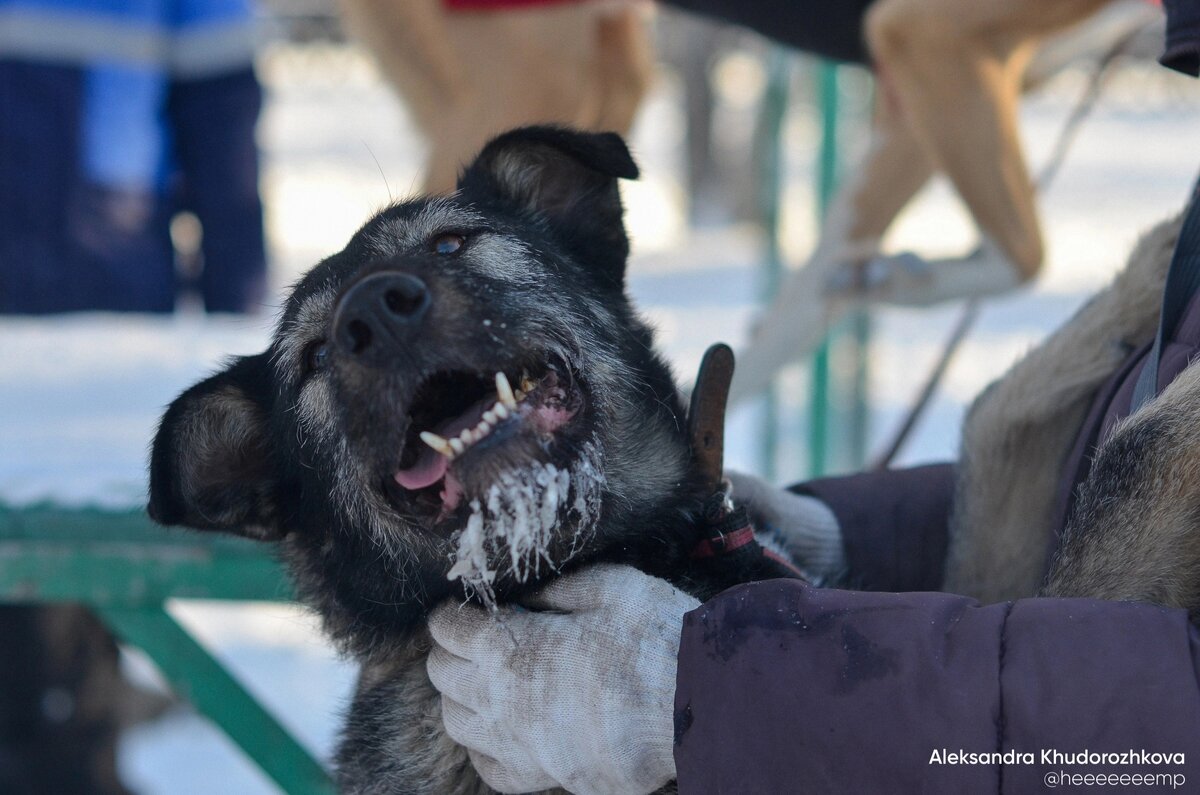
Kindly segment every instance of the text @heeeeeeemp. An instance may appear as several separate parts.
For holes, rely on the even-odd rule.
[[[1065,752],[1055,749],[1043,749],[1039,752],[1025,752],[1013,750],[1001,752],[972,752],[961,750],[933,749],[928,764],[949,765],[1053,765],[1060,766],[1083,765],[1091,766],[1102,765],[1136,765],[1159,766],[1185,764],[1185,754],[1181,752],[1166,753],[1132,749],[1114,752],[1099,752],[1084,750],[1072,752]]]

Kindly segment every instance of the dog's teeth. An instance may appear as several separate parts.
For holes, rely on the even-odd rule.
[[[466,446],[461,438],[453,438],[448,440],[448,444],[456,455],[461,454],[466,450]]]
[[[459,439],[466,444],[471,444],[476,440],[474,430],[469,428],[463,430],[460,434]]]
[[[516,400],[507,378],[503,372],[497,372],[495,378],[495,384],[498,396],[501,402],[510,408],[516,408]]]
[[[503,403],[497,402],[494,406],[492,410],[497,418],[502,419],[506,419],[510,414],[509,410]],[[488,416],[485,412],[485,418]]]
[[[420,439],[430,447],[440,454],[449,457],[453,455],[453,451],[452,447],[448,441],[437,434],[428,431],[420,433]]]
[[[518,388],[515,393],[515,400],[518,402],[522,401],[526,397],[526,393]]]
[[[475,427],[475,435],[477,440],[482,438],[492,431],[492,425],[484,419]]]
[[[497,422],[497,414],[494,410],[490,410],[483,413],[483,419],[486,424],[490,426]],[[498,407],[501,404],[497,404]]]
[[[536,382],[524,375],[521,382],[521,389],[526,393],[532,392],[536,387]]]

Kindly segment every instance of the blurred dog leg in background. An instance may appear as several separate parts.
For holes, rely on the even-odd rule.
[[[459,169],[485,142],[501,131],[533,123],[560,123],[587,130],[627,133],[654,73],[654,54],[647,24],[648,4],[640,2],[604,0],[563,0],[533,4],[519,0],[339,0],[348,30],[367,46],[377,60],[384,75],[401,96],[430,147],[424,192],[445,193],[453,190]]]
[[[1041,38],[1081,22],[1111,0],[1003,0],[880,0],[866,13],[865,32],[874,62],[895,105],[887,116],[898,115],[928,158],[949,177],[983,234],[994,241],[1022,282],[1035,277],[1043,262],[1043,245],[1033,195],[1033,187],[1019,142],[1018,105],[1025,71]]]
[[[1052,3],[1023,0],[877,0],[867,9],[863,22],[869,56],[881,81],[870,148],[831,202],[816,248],[803,267],[789,274],[767,310],[759,318],[740,359],[730,398],[732,404],[762,391],[780,367],[813,351],[828,328],[860,299],[915,307],[1006,292],[1035,277],[1042,265],[1043,244],[1031,177],[1022,150],[1018,127],[1020,94],[1072,60],[1062,54],[1098,60],[1118,43],[1162,22],[1161,9],[1140,0],[1064,0]],[[895,219],[934,172],[944,172],[969,210],[982,238],[980,247],[968,256],[929,261],[912,254],[880,255],[880,243]],[[1044,63],[1035,62],[1039,49],[1052,49]]]

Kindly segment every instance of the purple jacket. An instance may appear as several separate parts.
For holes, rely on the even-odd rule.
[[[840,521],[853,591],[814,588],[794,580],[763,581],[732,588],[684,616],[675,701],[675,760],[683,793],[1039,793],[1058,788],[1121,791],[1200,791],[1200,635],[1184,611],[1143,604],[1043,598],[983,606],[965,597],[932,592],[942,581],[955,473],[950,464],[821,480],[799,488],[827,502]],[[1057,529],[1046,545],[1051,555],[1072,508],[1075,489],[1088,475],[1092,453],[1130,408],[1131,397],[1150,346],[1133,354],[1099,391],[1060,477]],[[1200,75],[1200,5],[1193,0],[1163,0],[1169,19],[1163,65]],[[1157,386],[1161,390],[1200,353],[1200,300],[1193,300],[1177,329],[1167,331]]]
[[[954,477],[950,464],[821,480],[798,487],[830,505],[842,529],[853,591],[821,589],[786,580],[744,585],[725,592],[684,617],[676,693],[676,763],[682,792],[952,793],[1043,792],[1045,777],[1063,776],[1062,787],[1095,787],[1098,774],[1109,791],[1141,790],[1150,775],[1154,789],[1200,789],[1200,635],[1183,611],[1147,605],[1078,599],[1031,599],[985,606],[961,596],[929,592],[941,586]],[[1148,349],[1135,352],[1099,391],[1061,478],[1059,530],[1065,524],[1075,487],[1087,475],[1091,452],[1126,413]],[[1158,381],[1163,388],[1200,352],[1200,300],[1194,300],[1163,350]]]

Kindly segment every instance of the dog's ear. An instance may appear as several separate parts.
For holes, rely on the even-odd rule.
[[[199,529],[223,530],[261,540],[275,540],[283,536],[272,499],[274,477],[264,401],[268,363],[266,353],[236,360],[231,366],[187,390],[170,405],[160,424],[151,452],[149,514],[154,521],[167,525],[184,525]]]
[[[492,140],[460,177],[459,188],[465,198],[486,202],[493,199],[544,218],[560,241],[581,261],[593,268],[603,283],[621,289],[629,246],[622,218],[623,212],[617,178],[636,179],[639,171],[621,137],[615,133],[584,133],[558,127],[538,126],[513,130]]]

